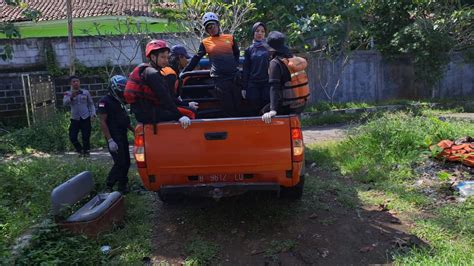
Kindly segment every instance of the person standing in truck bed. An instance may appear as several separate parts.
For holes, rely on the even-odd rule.
[[[232,34],[222,34],[221,31],[218,16],[214,13],[208,12],[203,15],[202,21],[206,31],[210,36],[202,40],[198,52],[192,58],[189,64],[183,70],[183,72],[191,71],[196,67],[200,60],[204,55],[208,54],[211,65],[210,74],[215,83],[215,87],[217,96],[221,102],[222,108],[226,115],[230,117],[239,116],[239,111],[241,100],[241,88],[235,83],[238,79],[239,71],[237,67],[239,60],[239,48]]]

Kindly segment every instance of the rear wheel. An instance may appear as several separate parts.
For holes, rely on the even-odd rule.
[[[298,184],[292,187],[281,187],[280,193],[280,197],[283,198],[296,200],[301,199],[302,195],[303,195],[304,181],[304,175],[302,175],[301,177],[300,175],[300,180]]]

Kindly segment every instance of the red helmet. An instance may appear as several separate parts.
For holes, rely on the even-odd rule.
[[[156,50],[165,49],[170,50],[170,48],[169,48],[164,40],[151,40],[146,46],[146,57],[149,57],[151,52]]]

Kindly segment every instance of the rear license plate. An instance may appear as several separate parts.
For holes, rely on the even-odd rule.
[[[199,183],[200,182],[204,183],[209,182],[240,182],[244,180],[244,175],[242,174],[213,174],[211,175],[202,175],[198,176]]]

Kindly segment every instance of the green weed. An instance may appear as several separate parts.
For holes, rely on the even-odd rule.
[[[208,265],[214,261],[217,257],[219,250],[218,246],[211,242],[204,240],[200,238],[196,238],[186,245],[185,250],[188,255],[185,262],[185,265]]]
[[[387,209],[394,210],[411,220],[416,222],[416,226],[412,229],[412,233],[428,242],[429,248],[413,248],[406,253],[395,253],[394,258],[396,264],[438,265],[457,264],[472,264],[474,260],[473,250],[474,220],[474,200],[471,198],[462,203],[439,205],[433,204],[433,199],[422,193],[412,186],[410,180],[416,177],[413,170],[417,163],[427,159],[431,154],[429,147],[443,139],[455,139],[471,134],[474,130],[474,125],[470,123],[453,121],[449,122],[440,120],[435,114],[428,111],[421,110],[422,117],[403,112],[393,113],[387,113],[380,117],[371,119],[368,123],[354,130],[348,140],[324,146],[310,146],[307,150],[307,159],[314,160],[318,165],[327,169],[336,170],[345,175],[351,176],[363,183],[356,184],[357,196],[363,203],[374,205],[384,205]],[[442,181],[450,178],[446,172],[439,172],[438,176]],[[429,217],[421,214],[429,210]]]
[[[408,113],[399,112],[397,113],[386,113],[380,118],[374,119],[352,132],[352,136],[348,140],[343,142],[337,150],[336,155],[339,159],[340,167],[343,174],[350,174],[365,182],[369,182],[393,178],[404,179],[408,179],[413,176],[412,169],[412,165],[423,160],[430,154],[429,147],[443,139],[455,139],[469,134],[474,132],[474,125],[468,123],[458,122],[448,122],[442,121],[435,117],[414,116]]]
[[[45,152],[60,152],[69,150],[73,150],[72,144],[70,143],[68,135],[68,130],[70,123],[70,113],[59,112],[46,120],[35,124],[30,127],[21,128],[4,135],[0,136],[0,154],[11,153],[18,154],[27,153],[34,150]],[[92,122],[91,145],[92,148],[105,147],[105,140],[100,130],[97,119]]]
[[[285,252],[287,252],[293,250],[296,246],[296,242],[292,240],[273,240],[270,244],[270,245],[265,251],[265,257],[268,258],[272,259],[273,261],[277,261],[278,259],[278,254]]]
[[[302,125],[305,127],[309,126],[334,124],[348,122],[358,120],[365,115],[361,113],[347,114],[339,114],[335,113],[337,114],[331,114],[316,116],[306,118],[302,119]]]
[[[0,170],[0,220],[0,264],[10,264],[12,259],[11,248],[15,239],[34,225],[41,225],[34,233],[30,247],[23,252],[16,260],[21,264],[91,264],[100,264],[105,262],[122,264],[140,262],[144,256],[149,256],[151,250],[152,210],[149,204],[142,204],[153,200],[151,193],[146,192],[139,194],[133,192],[126,196],[126,207],[125,226],[100,236],[94,240],[60,231],[54,224],[48,222],[50,206],[50,193],[53,188],[78,173],[87,170],[92,172],[96,183],[96,192],[103,190],[106,176],[110,166],[108,163],[77,159],[66,160],[57,158],[41,158],[16,162],[0,163]],[[100,252],[101,245],[110,245],[114,250],[114,256],[103,256]],[[137,189],[140,185],[136,175],[131,180],[132,188]]]

